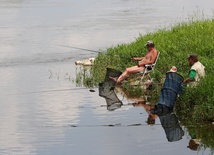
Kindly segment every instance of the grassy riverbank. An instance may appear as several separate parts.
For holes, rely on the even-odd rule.
[[[94,66],[92,67],[90,76],[85,78],[84,84],[91,87],[94,83],[96,84],[104,79],[107,67],[123,71],[128,67],[135,65],[137,63],[130,60],[134,56],[144,56],[147,50],[143,45],[149,40],[154,40],[156,47],[161,53],[154,73],[150,74],[154,79],[156,87],[150,91],[152,94],[152,103],[156,103],[159,97],[160,91],[162,86],[156,84],[163,81],[165,74],[172,66],[176,66],[179,74],[186,78],[190,67],[187,62],[187,56],[193,53],[198,55],[199,61],[203,63],[206,68],[206,77],[200,81],[197,87],[187,87],[183,93],[177,100],[176,103],[175,111],[182,123],[189,132],[192,139],[197,139],[201,141],[199,149],[214,148],[213,133],[213,125],[209,122],[214,122],[214,95],[213,91],[214,87],[214,79],[213,81],[214,73],[213,69],[214,63],[214,55],[213,57],[214,49],[214,19],[210,20],[204,20],[178,24],[170,29],[159,30],[156,32],[144,35],[140,35],[135,41],[129,44],[123,44],[109,48],[104,52],[99,53],[96,59]],[[128,82],[122,85],[132,95],[142,94],[142,89],[139,87],[131,87]],[[130,82],[133,79],[129,78]]]
[[[103,80],[105,75],[106,69],[107,67],[116,69],[122,71],[124,71],[126,67],[134,66],[137,63],[130,60],[134,56],[144,56],[147,50],[144,45],[148,40],[152,40],[155,42],[155,46],[161,53],[160,57],[157,64],[155,71],[152,75],[155,79],[155,81],[163,81],[165,73],[174,65],[177,67],[179,73],[185,78],[188,76],[188,72],[190,68],[187,62],[187,56],[190,54],[197,54],[200,62],[206,67],[206,78],[202,80],[200,84],[195,88],[187,88],[183,94],[177,102],[176,108],[180,116],[184,116],[186,118],[190,116],[196,120],[209,120],[213,121],[214,117],[214,95],[213,91],[214,87],[214,79],[213,81],[214,73],[213,69],[214,63],[214,55],[213,57],[214,49],[214,19],[210,20],[192,21],[186,23],[182,23],[175,26],[170,29],[163,29],[156,32],[144,35],[140,35],[135,41],[129,44],[122,44],[115,47],[108,48],[105,52],[101,52],[96,59],[95,64],[92,68],[91,72],[93,81],[99,82]],[[155,94],[157,98],[158,97],[160,89],[157,89]]]
[[[176,108],[180,116],[187,116],[193,118],[198,121],[207,120],[214,121],[214,95],[213,91],[214,87],[214,79],[213,81],[214,73],[213,69],[214,63],[214,55],[213,57],[214,49],[214,19],[211,20],[193,21],[192,22],[182,23],[175,26],[170,29],[163,29],[156,32],[144,35],[140,35],[135,41],[129,44],[122,44],[115,47],[108,48],[105,52],[101,52],[96,59],[95,65],[92,68],[92,76],[94,81],[99,82],[103,80],[107,67],[116,69],[122,71],[127,67],[132,66],[136,64],[136,62],[131,61],[131,57],[136,56],[141,56],[145,55],[146,51],[144,44],[149,40],[154,40],[156,47],[161,53],[158,63],[156,67],[155,71],[152,76],[155,78],[155,81],[163,81],[165,73],[174,65],[178,68],[178,72],[185,78],[188,76],[188,72],[190,68],[187,63],[187,56],[193,53],[198,55],[199,60],[205,65],[206,69],[206,78],[202,80],[200,84],[195,88],[187,88],[183,94],[179,99],[176,104]],[[159,95],[160,91],[155,91],[157,96]]]

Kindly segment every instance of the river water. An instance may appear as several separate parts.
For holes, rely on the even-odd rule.
[[[80,68],[74,64],[74,61],[90,57],[95,57],[96,53],[83,50],[73,49],[66,46],[85,48],[93,50],[105,49],[112,46],[123,43],[128,43],[132,41],[141,34],[152,32],[160,28],[167,28],[178,22],[186,20],[194,15],[201,14],[206,18],[212,17],[214,6],[214,0],[179,0],[177,1],[165,0],[63,0],[0,0],[0,75],[0,95],[0,154],[5,155],[29,155],[29,154],[40,155],[79,154],[98,155],[116,154],[114,155],[146,154],[151,155],[155,154],[178,155],[182,154],[189,155],[203,154],[208,155],[211,151],[209,148],[196,151],[187,148],[190,138],[187,130],[182,126],[184,133],[182,139],[176,142],[168,142],[166,136],[159,119],[156,119],[155,125],[147,125],[146,121],[148,116],[143,107],[124,106],[114,111],[108,111],[106,107],[101,105],[106,104],[104,99],[98,96],[98,92],[97,87],[93,93],[82,86],[77,86],[74,80]],[[119,94],[119,98],[125,103],[133,102]]]

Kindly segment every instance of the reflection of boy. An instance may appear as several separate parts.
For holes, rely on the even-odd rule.
[[[155,123],[156,117],[157,119],[157,115],[150,113],[150,110],[154,107],[150,105],[145,104],[147,103],[141,102],[137,102],[139,103],[133,103],[133,106],[136,107],[141,107],[139,106],[144,107],[145,111],[149,114],[146,122],[147,122],[148,125],[154,125]]]
[[[200,145],[200,140],[198,139],[190,139],[189,143],[190,144],[186,147],[194,151],[198,150],[198,149]]]

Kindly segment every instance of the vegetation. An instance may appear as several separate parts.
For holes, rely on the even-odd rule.
[[[197,54],[200,62],[206,67],[206,78],[203,79],[198,86],[194,88],[190,87],[186,88],[184,92],[179,99],[176,104],[176,108],[177,112],[181,117],[183,119],[191,117],[196,121],[202,121],[207,120],[214,121],[214,79],[213,81],[214,73],[213,69],[214,63],[214,58],[213,54],[214,50],[214,19],[209,20],[206,19],[198,21],[194,21],[194,20],[176,25],[170,29],[163,29],[156,32],[144,35],[140,35],[135,41],[129,44],[122,44],[115,47],[108,48],[105,52],[100,52],[97,57],[94,65],[91,70],[91,82],[96,83],[100,82],[104,79],[106,70],[107,67],[116,69],[120,71],[124,71],[128,67],[132,66],[136,64],[136,62],[130,60],[134,56],[144,56],[147,51],[144,45],[148,40],[153,40],[156,48],[161,52],[155,71],[151,76],[154,78],[157,83],[164,80],[164,75],[174,64],[177,68],[179,73],[185,78],[188,76],[188,72],[190,68],[187,62],[187,56],[190,54]],[[153,90],[154,98],[157,98],[160,92],[160,88],[155,88],[157,89]],[[131,87],[129,87],[126,82],[123,86],[127,90]],[[133,92],[135,88],[131,88],[131,92]],[[138,86],[137,88],[137,92],[140,92]],[[140,94],[135,92],[132,94]]]
[[[200,144],[201,149],[208,148],[214,148],[214,143],[213,136],[214,138],[213,125],[211,124],[201,124],[198,123],[193,126],[194,125],[186,125],[186,128],[188,128],[188,132],[190,137],[192,138],[190,139],[196,139],[200,140],[201,144],[201,146]]]
[[[144,56],[147,51],[144,45],[148,40],[154,40],[155,46],[161,53],[154,72],[151,75],[156,83],[157,84],[164,80],[165,73],[174,65],[178,68],[178,73],[187,78],[190,67],[187,62],[187,56],[190,54],[197,54],[200,62],[206,67],[206,77],[202,79],[197,87],[187,87],[184,92],[177,101],[176,106],[176,110],[182,120],[193,118],[194,121],[214,121],[214,79],[213,81],[214,73],[213,69],[214,63],[214,58],[213,54],[214,50],[214,19],[205,19],[201,20],[195,21],[194,20],[176,25],[170,29],[162,29],[155,32],[144,35],[140,35],[134,42],[127,44],[123,44],[108,48],[106,51],[99,53],[93,66],[90,71],[90,76],[86,77],[85,84],[91,87],[95,84],[97,84],[105,79],[106,68],[113,68],[120,71],[124,71],[128,67],[135,65],[137,63],[130,59],[135,56]],[[129,82],[122,84],[123,88],[128,91],[129,95],[139,95],[143,93],[143,90],[140,90],[140,87],[130,87]],[[160,93],[160,86],[152,90],[154,101],[157,100]],[[135,76],[128,79],[133,80]]]
[[[214,122],[214,79],[213,81],[214,73],[213,69],[214,63],[214,55],[213,57],[214,49],[214,19],[207,20],[207,19],[194,21],[193,20],[186,23],[182,23],[175,26],[170,29],[163,29],[156,32],[144,35],[140,35],[134,42],[127,44],[123,44],[108,48],[106,51],[99,53],[93,66],[90,71],[90,76],[88,76],[85,84],[89,83],[90,87],[95,84],[102,82],[105,77],[106,72],[106,68],[112,68],[123,72],[128,67],[132,66],[137,63],[130,59],[135,56],[144,56],[147,51],[144,45],[148,40],[153,40],[155,44],[156,49],[161,52],[160,57],[157,63],[155,70],[151,75],[154,79],[156,87],[151,89],[153,102],[155,104],[158,100],[161,88],[158,84],[164,81],[165,74],[172,66],[176,66],[179,74],[186,78],[190,67],[187,62],[187,56],[190,54],[197,54],[200,62],[206,67],[206,77],[200,81],[197,87],[186,87],[183,92],[177,100],[175,110],[181,121],[186,126],[189,131],[189,133],[195,135],[191,138],[196,138],[201,139],[205,148],[208,147],[214,148],[213,135],[213,125],[209,125],[202,129],[202,124],[205,122]],[[132,81],[135,80],[136,76],[132,76],[121,86],[128,91],[128,95],[141,95],[149,92],[143,92],[144,90],[140,89],[139,84],[136,88],[128,84]]]

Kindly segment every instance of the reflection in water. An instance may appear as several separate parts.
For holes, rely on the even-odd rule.
[[[107,70],[105,78],[103,82],[101,83],[99,83],[99,96],[100,96],[104,98],[105,98],[107,105],[107,110],[111,111],[115,110],[119,108],[123,105],[122,102],[123,101],[120,101],[116,94],[114,90],[115,86],[116,83],[112,80],[109,77],[109,76],[114,77],[120,76],[121,72],[113,69],[107,68]]]
[[[194,151],[198,150],[198,149],[200,145],[200,139],[190,139],[189,144],[187,147],[192,150]]]
[[[150,109],[154,107],[151,105],[146,104],[146,101],[142,101],[144,102],[141,101],[137,103],[135,103],[131,104],[135,107],[143,107],[148,114],[148,116],[147,121],[146,121],[148,125],[154,125],[156,121],[157,115],[155,114],[153,114],[148,111],[152,110]]]
[[[181,84],[183,80],[183,77],[175,72],[168,72],[167,74],[166,72],[166,77],[162,88],[159,100],[157,105],[155,105],[154,109],[151,109],[150,112],[158,115],[162,126],[166,134],[166,136],[169,142],[177,141],[181,139],[184,134],[184,132],[180,126],[178,119],[178,117],[174,114],[172,113],[176,99],[178,95],[181,91],[182,89]]]
[[[186,9],[191,14],[197,4],[203,11],[209,11],[214,2],[210,0],[208,2],[192,0],[188,2],[183,0],[172,3],[168,6],[170,0],[160,1],[156,0],[152,1],[129,0],[124,3],[124,1],[106,0],[101,1],[53,0],[1,0],[0,7],[0,19],[1,23],[0,28],[1,37],[0,40],[1,46],[0,69],[1,77],[0,82],[1,92],[0,105],[1,103],[0,118],[0,154],[6,155],[45,154],[106,154],[141,154],[142,149],[145,154],[150,154],[152,146],[157,146],[153,153],[163,150],[159,154],[171,154],[175,151],[171,148],[167,150],[160,147],[159,135],[151,141],[152,134],[163,129],[159,126],[152,126],[154,130],[150,130],[150,126],[130,127],[126,125],[133,123],[129,114],[134,114],[134,120],[141,121],[141,118],[136,118],[136,108],[130,108],[131,110],[115,112],[113,114],[94,107],[100,104],[100,98],[94,93],[89,93],[84,89],[80,89],[73,91],[52,91],[48,92],[45,90],[67,90],[77,88],[68,80],[76,77],[74,76],[75,70],[74,61],[96,55],[92,53],[79,50],[71,50],[57,45],[68,45],[93,49],[104,49],[112,45],[132,41],[140,33],[150,32],[165,25],[170,25],[175,18],[179,17],[186,18]],[[100,124],[126,124],[121,127],[110,127],[100,126]],[[180,145],[175,144],[176,148],[188,154],[189,149],[184,148]],[[21,94],[24,92],[41,92],[35,93]],[[70,127],[71,123],[80,127]],[[20,95],[3,95],[5,94],[18,94]],[[142,135],[142,128],[146,134]],[[210,131],[205,134],[213,132]]]
[[[122,107],[123,105],[122,101],[119,99],[115,92],[115,81],[112,80],[108,77],[118,77],[121,73],[122,72],[113,69],[107,68],[106,75],[104,81],[101,83],[99,83],[99,96],[105,98],[107,106],[107,110],[111,111],[115,110]],[[142,102],[142,98],[132,98],[132,100],[138,101],[134,103],[128,103],[128,105],[130,105],[134,107],[138,107],[140,106],[144,107],[145,111],[149,112],[152,106],[145,104],[146,103],[144,99]],[[150,113],[149,114],[147,120],[147,124],[150,125],[154,125],[157,117],[158,116]],[[118,91],[125,93],[123,91],[123,90],[118,87]]]
[[[162,88],[158,103],[155,107],[155,108],[151,110],[151,113],[159,115],[159,116],[168,114],[169,113],[173,111],[174,105],[178,95],[181,93],[182,89],[181,82],[182,84],[183,78],[183,77],[175,72],[168,72],[167,74],[166,72],[166,77]]]
[[[114,90],[115,86],[114,86],[115,84],[116,83],[111,80],[107,81],[106,81],[99,84],[99,96],[100,96],[104,98],[105,98],[107,105],[107,110],[111,111],[115,110],[119,108],[123,105],[122,102],[123,101],[120,101],[116,94]]]
[[[184,135],[184,132],[181,127],[179,121],[178,117],[173,113],[167,113],[167,114],[159,116],[160,121],[163,128],[165,132],[167,140],[170,142],[177,141],[181,140]],[[147,111],[149,115],[148,114],[147,124],[150,125],[154,125],[157,117],[157,115],[153,114],[152,114],[149,112],[153,107],[144,103],[136,103],[132,105],[135,107],[141,106],[144,107],[145,111]]]
[[[181,140],[183,135],[184,137],[184,132],[181,127],[179,123],[178,118],[175,114],[171,113],[167,112],[169,113],[164,113],[164,115],[160,115],[159,118],[162,126],[164,130],[168,141],[171,142]],[[119,108],[123,105],[121,101],[119,99],[114,91],[115,86],[115,82],[111,81],[113,80],[107,80],[109,81],[105,81],[99,84],[99,96],[104,97],[106,100],[107,106],[107,110],[112,111]],[[151,110],[152,106],[142,103],[138,102],[140,103],[133,103],[133,106],[136,107],[140,106],[144,107],[145,111],[146,111],[150,114],[148,115],[147,124],[149,125],[153,125],[155,124],[155,120],[157,117],[157,115],[153,114],[152,114],[148,111]]]
[[[182,139],[182,136],[184,136],[184,132],[181,127],[179,123],[178,118],[175,114],[171,113],[169,113],[163,116],[159,116],[160,121],[163,128],[166,134],[167,139],[169,142],[178,141]]]
[[[198,124],[189,124],[185,125],[185,127],[188,131],[189,138],[192,138],[189,141],[187,148],[191,149],[190,150],[199,152],[200,151],[204,151],[208,149],[209,148],[211,148],[211,155],[213,155],[214,153],[214,126],[211,124],[204,124],[200,123]]]

